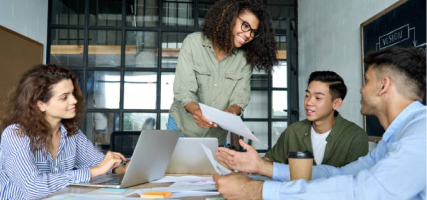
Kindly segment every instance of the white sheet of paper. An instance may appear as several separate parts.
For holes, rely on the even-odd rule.
[[[57,195],[47,199],[50,200],[85,200],[89,199],[94,200],[118,200],[116,199],[125,200],[135,200],[135,198],[125,197],[110,196],[104,195],[97,195],[81,194],[71,193],[67,193],[65,194]],[[140,200],[144,200],[145,199],[139,198]]]
[[[209,181],[213,181],[213,178],[211,177],[192,176],[191,176],[166,176],[158,180],[152,181],[152,183],[158,183],[175,182],[200,182]]]
[[[206,105],[201,103],[199,103],[202,113],[206,118],[216,123],[222,128],[229,131],[262,144],[260,141],[243,122],[239,116],[229,113],[220,110]]]
[[[220,164],[215,160],[211,151],[205,145],[201,144],[202,148],[204,149],[205,153],[210,161],[213,167],[218,174],[222,175],[226,175],[232,172]]]

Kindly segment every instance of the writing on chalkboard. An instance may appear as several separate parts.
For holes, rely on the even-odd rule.
[[[416,33],[416,27],[409,28],[409,24],[406,24],[406,25],[391,31],[390,32],[379,37],[379,41],[376,46],[376,50],[380,50],[391,46],[394,46],[404,41],[409,39],[413,41],[412,42],[413,46],[417,47],[421,47],[426,45],[426,43],[418,44],[418,42],[415,35]]]

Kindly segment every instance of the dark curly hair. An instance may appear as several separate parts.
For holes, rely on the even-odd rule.
[[[398,92],[403,93],[411,92],[411,95],[407,98],[412,98],[415,100],[423,101],[422,100],[425,94],[426,88],[426,56],[425,52],[418,48],[412,47],[406,47],[394,46],[379,51],[373,52],[369,52],[365,58],[364,57],[364,61],[368,66],[372,64],[372,68],[378,73],[382,75],[387,72],[394,71],[394,74],[403,77],[404,83],[402,83],[403,88]]]
[[[62,119],[61,123],[64,125],[68,132],[68,136],[77,134],[79,129],[78,124],[83,117],[86,109],[81,91],[75,76],[73,72],[67,68],[54,65],[38,65],[23,74],[16,89],[12,93],[7,106],[7,111],[0,123],[0,137],[5,128],[12,124],[18,124],[20,129],[16,134],[29,137],[31,149],[33,152],[39,150],[47,150],[47,145],[49,134],[51,130],[51,126],[45,118],[44,114],[37,106],[37,101],[48,102],[53,95],[51,90],[53,85],[59,83],[60,81],[70,79],[74,86],[73,94],[77,101],[75,106],[76,110],[76,117],[69,119]]]
[[[258,70],[263,70],[267,71],[272,69],[273,66],[277,64],[277,58],[276,56],[277,50],[274,31],[270,15],[263,3],[258,0],[220,0],[213,5],[205,16],[205,20],[201,27],[202,29],[203,35],[207,37],[221,49],[228,53],[232,51],[234,47],[232,30],[238,15],[246,11],[252,12],[260,21],[258,29],[259,36],[240,48],[245,52],[246,60],[254,67]]]

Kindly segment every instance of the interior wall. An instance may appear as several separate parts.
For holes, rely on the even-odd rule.
[[[0,0],[0,25],[19,33],[23,35],[39,42],[43,44],[44,53],[43,54],[43,63],[46,63],[46,59],[47,29],[48,5],[48,0]]]
[[[335,0],[305,0],[303,1],[298,1],[298,43],[299,53],[298,57],[299,65],[299,92],[301,101],[299,102],[300,114],[300,120],[306,118],[303,102],[308,79],[311,72],[321,70],[328,70],[335,71],[343,78],[348,89],[347,95],[341,108],[338,110],[343,117],[363,127],[363,118],[360,112],[361,107],[360,102],[361,96],[359,92],[362,84],[360,24],[388,7],[398,0],[353,0],[349,1]]]

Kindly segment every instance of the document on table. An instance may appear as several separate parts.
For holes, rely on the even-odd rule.
[[[229,131],[262,144],[260,141],[243,122],[240,117],[230,113],[225,112],[201,103],[199,103],[199,105],[204,116],[208,119],[216,123],[222,128]]]
[[[226,175],[232,172],[220,164],[215,160],[211,151],[205,145],[201,144],[202,148],[204,149],[205,153],[210,161],[213,167],[218,174],[222,175]]]
[[[211,177],[192,176],[191,176],[166,176],[158,180],[152,181],[152,183],[158,183],[175,182],[200,182],[213,181],[213,178]]]
[[[56,196],[46,199],[49,200],[85,200],[89,199],[94,200],[135,200],[135,198],[120,197],[114,196],[96,195],[82,194],[69,193],[65,194],[57,195]],[[141,198],[140,200],[142,200]]]

